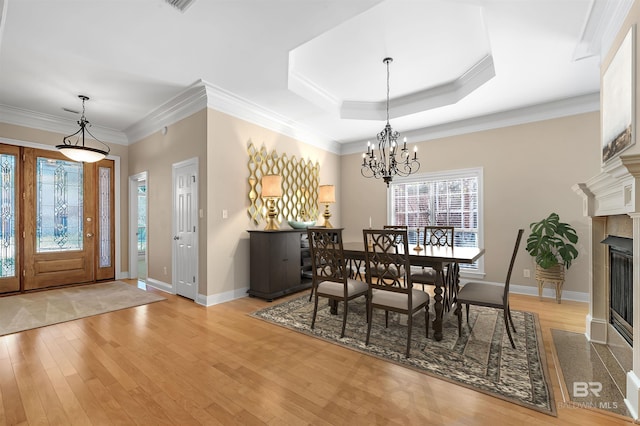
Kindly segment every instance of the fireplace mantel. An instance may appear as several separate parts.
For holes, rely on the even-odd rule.
[[[582,196],[584,201],[583,214],[590,217],[632,213],[640,211],[640,191],[636,191],[640,186],[640,154],[634,155],[623,155],[611,161],[602,168],[602,172],[590,179],[585,183],[576,184],[573,188],[575,192]]]

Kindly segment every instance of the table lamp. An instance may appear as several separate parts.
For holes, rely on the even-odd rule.
[[[329,220],[331,216],[329,209],[329,204],[335,203],[335,189],[334,185],[319,185],[319,196],[318,200],[320,204],[325,204],[325,210],[323,216],[325,220],[323,226],[327,228],[333,228]]]
[[[277,220],[278,213],[275,206],[276,204],[276,199],[281,198],[283,194],[282,189],[282,177],[279,175],[264,175],[261,180],[262,193],[261,194],[262,198],[266,200],[267,210],[267,224],[264,230],[278,230],[279,226]]]

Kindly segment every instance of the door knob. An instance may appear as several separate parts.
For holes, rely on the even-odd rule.
[[[91,233],[87,233],[86,236],[88,238],[93,237],[93,234]]]
[[[178,240],[181,238],[178,236],[174,236],[173,238],[174,240]]]

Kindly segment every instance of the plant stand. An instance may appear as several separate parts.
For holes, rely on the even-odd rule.
[[[535,276],[538,286],[539,299],[542,299],[542,293],[545,282],[555,284],[556,292],[556,300],[559,305],[561,302],[562,287],[564,282],[564,265],[559,264],[545,270],[538,265],[536,265],[536,271]]]

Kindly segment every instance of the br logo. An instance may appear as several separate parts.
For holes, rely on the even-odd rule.
[[[599,397],[602,390],[602,383],[598,382],[573,382],[573,397],[587,397],[591,392],[595,397]]]

